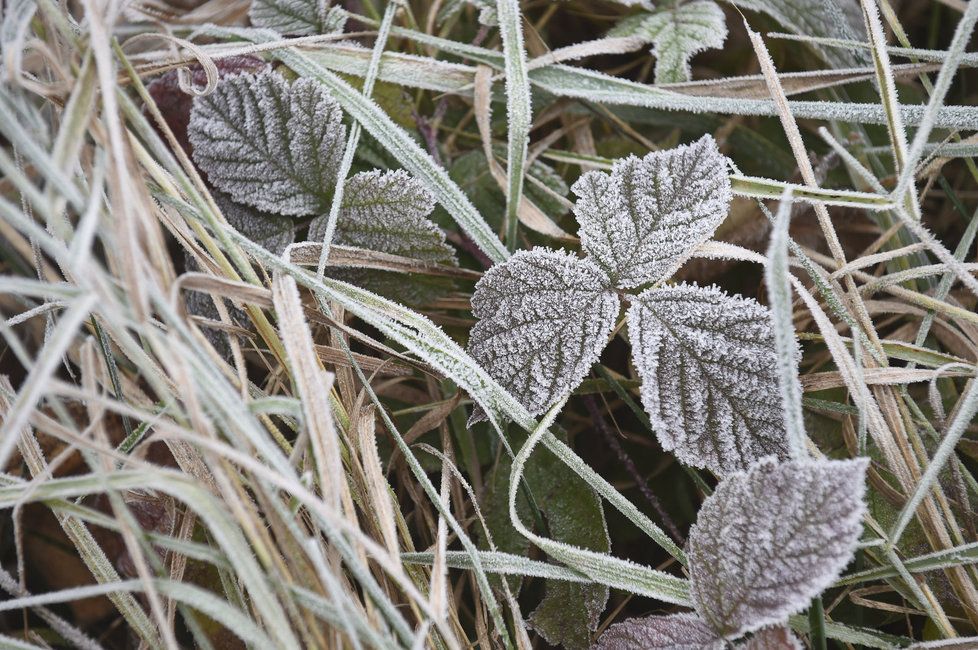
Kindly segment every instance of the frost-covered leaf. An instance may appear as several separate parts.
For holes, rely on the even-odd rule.
[[[725,644],[721,638],[698,616],[691,614],[676,614],[668,616],[649,616],[641,618],[633,618],[610,626],[601,636],[593,650],[722,650]]]
[[[295,219],[269,213],[232,201],[228,195],[214,190],[212,194],[217,204],[228,223],[242,234],[277,255],[281,255],[289,245],[295,241]]]
[[[707,467],[719,475],[747,468],[752,462],[768,454],[787,459],[789,450],[785,429],[773,329],[770,310],[751,299],[729,295],[717,288],[686,284],[645,291],[634,300],[627,315],[634,362],[642,381],[641,398],[660,443],[688,465]]]
[[[471,332],[468,352],[533,414],[543,413],[562,396],[575,388],[584,377],[603,349],[619,310],[618,298],[609,288],[610,282],[606,274],[594,264],[566,252],[538,248],[531,251],[521,251],[505,262],[490,269],[477,284],[472,300],[473,314],[480,319]]]
[[[257,75],[246,74],[222,80],[213,94],[195,98],[188,133],[194,148],[194,159],[215,186],[231,195],[233,200],[270,212],[286,215],[302,215],[326,212],[344,147],[345,129],[341,122],[341,110],[323,86],[311,79],[302,78],[289,85],[279,73],[269,71]]]
[[[863,525],[866,459],[839,461],[796,460],[779,464],[767,458],[745,472],[734,473],[721,482],[714,493],[705,500],[690,531],[688,546],[691,592],[698,613],[725,638],[731,639],[772,624],[781,624],[790,615],[806,609],[811,599],[833,583],[851,558]]]
[[[865,32],[858,6],[858,0],[727,0],[732,4],[745,9],[766,13],[790,30],[801,35],[837,38],[865,42]],[[867,63],[869,59],[864,52],[828,47],[819,48],[826,60],[839,67],[848,67],[861,63]]]
[[[656,58],[655,83],[676,83],[691,80],[690,60],[694,55],[707,49],[722,47],[727,35],[724,13],[718,5],[710,0],[697,0],[686,4],[668,4],[651,13],[642,13],[626,18],[608,34],[615,37],[636,36],[653,45],[653,54]]]
[[[362,248],[427,261],[455,263],[454,251],[445,241],[445,237],[440,228],[427,218],[434,208],[434,199],[422,183],[403,170],[387,171],[375,170],[356,174],[345,183],[341,210],[337,220],[334,243]],[[327,215],[315,219],[310,227],[309,241],[321,241],[324,235]]]
[[[676,270],[698,245],[709,238],[726,216],[732,195],[724,158],[712,137],[706,135],[697,142],[666,151],[651,153],[640,159],[633,156],[617,161],[610,173],[591,171],[583,174],[571,188],[579,198],[575,206],[583,247],[620,288],[631,288],[663,279]]]
[[[282,34],[295,35],[312,35],[338,33],[343,31],[347,17],[346,12],[340,7],[331,7],[329,0],[253,0],[249,14],[252,24],[257,27],[272,29]]]
[[[736,646],[738,650],[804,650],[804,646],[789,628],[782,626],[761,629],[748,640]]]

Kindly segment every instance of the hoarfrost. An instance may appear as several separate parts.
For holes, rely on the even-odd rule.
[[[340,6],[331,7],[329,0],[253,0],[249,14],[253,26],[271,29],[283,34],[292,35],[313,35],[339,33],[343,31],[348,16]]]
[[[641,398],[663,449],[670,450],[683,462],[698,467],[707,467],[719,475],[744,469],[760,457],[772,455],[787,459],[789,452],[779,388],[778,362],[770,311],[752,299],[730,296],[717,288],[685,284],[642,292],[634,301],[628,312],[628,329],[636,368],[642,380]]]
[[[281,255],[289,245],[295,241],[295,221],[291,218],[268,213],[233,201],[228,195],[214,190],[212,194],[226,221],[239,232],[276,255]]]
[[[668,616],[652,616],[630,619],[610,626],[600,637],[593,650],[636,650],[641,649],[670,650],[723,650],[725,643],[700,617],[690,614],[676,614]]]
[[[696,54],[707,49],[722,47],[727,35],[724,13],[717,4],[709,0],[698,0],[694,2],[660,9],[652,13],[641,13],[625,19],[609,32],[609,36],[621,37],[637,36],[654,45],[652,54],[656,57],[655,74],[655,83],[676,83],[691,80],[690,59]]]
[[[341,110],[324,87],[314,80],[302,78],[289,85],[279,73],[267,71],[257,75],[245,74],[222,80],[213,94],[195,98],[188,133],[194,148],[194,159],[215,186],[231,195],[233,200],[267,211],[287,215],[304,215],[327,211],[329,192],[335,184],[337,169],[344,149],[345,129],[341,122]]]
[[[456,263],[454,252],[446,243],[442,230],[427,218],[435,206],[434,198],[421,182],[402,170],[388,171],[374,170],[357,174],[346,180],[341,210],[338,216],[334,242],[426,261]],[[309,241],[322,241],[328,214],[315,219],[310,227]]]
[[[704,501],[689,537],[688,547],[692,599],[699,614],[725,638],[731,639],[769,625],[783,623],[787,617],[808,607],[810,600],[834,582],[851,558],[863,525],[866,459],[835,461],[797,460],[778,464],[771,458],[762,460],[746,472],[734,473],[721,482],[714,493]]]
[[[614,325],[619,309],[619,299],[609,288],[609,278],[600,268],[588,260],[582,260],[567,252],[538,248],[519,252],[505,262],[490,269],[477,284],[472,300],[473,313],[479,320],[470,333],[469,352],[489,373],[533,414],[541,414],[577,386],[598,358]]]
[[[696,142],[666,151],[651,153],[641,159],[633,156],[617,161],[610,174],[599,171],[586,172],[571,188],[579,198],[575,206],[583,247],[620,288],[632,288],[665,278],[677,269],[700,243],[707,240],[725,218],[732,196],[725,160],[712,137],[705,136]]]

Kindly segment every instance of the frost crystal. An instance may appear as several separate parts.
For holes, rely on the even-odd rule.
[[[470,333],[469,352],[488,372],[533,414],[543,413],[561,397],[576,387],[599,356],[614,325],[619,309],[619,299],[609,288],[609,279],[601,269],[591,262],[562,251],[537,248],[531,251],[520,251],[505,262],[490,269],[477,284],[472,300],[473,314],[480,319]]]
[[[791,630],[783,626],[763,629],[754,634],[749,640],[736,646],[738,650],[804,650],[804,646]]]
[[[637,36],[654,45],[653,54],[656,58],[655,83],[674,83],[687,81],[691,79],[690,58],[703,50],[722,47],[727,35],[724,13],[717,4],[709,0],[698,0],[690,3],[660,9],[652,13],[642,13],[624,20],[610,32],[608,36]]]
[[[691,614],[677,614],[668,616],[652,616],[631,619],[612,625],[602,634],[593,650],[635,650],[644,649],[667,650],[722,650],[725,645],[722,639],[699,617]]]
[[[194,158],[213,184],[231,195],[233,200],[267,211],[287,215],[303,215],[327,211],[329,192],[334,185],[339,162],[344,149],[345,129],[341,122],[341,110],[323,86],[311,79],[299,79],[290,86],[280,74],[273,72],[264,72],[258,75],[246,74],[222,80],[213,94],[195,98],[188,133],[194,148]]]
[[[783,416],[776,352],[770,310],[751,299],[731,296],[717,288],[683,285],[645,291],[635,299],[628,312],[628,328],[636,368],[642,380],[641,399],[663,449],[672,450],[682,462],[698,467],[707,467],[719,475],[747,468],[754,460],[770,454],[786,459],[789,451]]]
[[[295,241],[295,221],[291,218],[267,213],[232,201],[228,195],[214,190],[212,194],[223,215],[230,225],[242,234],[276,255],[281,255],[289,245]]]
[[[421,182],[402,170],[384,172],[376,170],[355,174],[345,184],[341,210],[338,217],[334,242],[426,261],[455,263],[454,250],[445,243],[444,232],[427,218],[434,207],[434,199]],[[322,216],[312,222],[309,233],[309,241],[321,241],[324,235],[327,216]]]
[[[610,174],[598,171],[586,172],[571,189],[579,197],[575,207],[583,247],[621,288],[633,288],[646,283],[659,281],[676,270],[699,244],[709,238],[726,216],[732,196],[725,160],[712,137],[705,136],[695,143],[667,151],[651,153],[641,159],[633,156],[616,162]]]
[[[257,27],[272,29],[282,34],[295,35],[312,35],[338,33],[343,31],[347,16],[346,12],[340,7],[330,7],[329,0],[253,0],[249,14],[252,24]]]
[[[721,482],[714,493],[704,501],[688,540],[691,593],[698,613],[725,638],[731,639],[766,626],[783,623],[788,616],[806,608],[811,599],[833,583],[851,558],[862,529],[864,478],[868,463],[866,459],[839,461],[792,461],[779,464],[767,458],[745,472],[734,473]]]

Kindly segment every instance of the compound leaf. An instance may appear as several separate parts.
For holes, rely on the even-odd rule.
[[[710,237],[726,216],[732,196],[725,160],[712,137],[706,135],[697,142],[666,151],[651,153],[640,159],[634,156],[617,161],[610,173],[590,171],[581,176],[571,189],[579,197],[575,207],[583,247],[620,288],[632,288],[665,278],[679,267],[698,245]]]
[[[660,650],[723,650],[725,643],[702,618],[692,614],[675,614],[668,616],[651,616],[630,619],[610,626],[599,639],[594,650],[634,650],[641,648]]]
[[[641,398],[660,443],[688,465],[707,467],[719,475],[746,468],[754,461],[769,454],[787,459],[789,451],[779,387],[777,358],[770,310],[751,299],[731,296],[716,288],[685,284],[646,291],[635,298],[628,312],[628,325],[635,366],[642,380]]]
[[[253,26],[271,29],[283,34],[292,35],[312,35],[338,33],[343,31],[347,16],[341,7],[330,7],[330,0],[253,0],[249,14]]]
[[[403,170],[387,171],[375,170],[356,174],[347,180],[344,189],[342,205],[337,221],[334,242],[426,261],[456,263],[454,251],[445,241],[445,237],[441,229],[427,218],[434,208],[435,200],[421,182]],[[327,217],[323,215],[312,222],[309,233],[309,241],[321,241],[324,235]]]
[[[660,9],[652,13],[641,13],[624,20],[610,32],[609,36],[623,37],[636,36],[653,45],[653,54],[656,58],[655,83],[677,83],[691,80],[690,59],[696,54],[707,49],[722,47],[727,35],[725,17],[720,7],[710,0],[698,0],[687,4],[679,4]]]
[[[783,623],[789,615],[805,610],[811,599],[833,583],[852,556],[862,529],[864,478],[868,459],[838,461],[795,460],[779,464],[769,457],[745,471],[729,475],[703,503],[696,524],[691,528],[687,547],[693,601],[699,614],[723,637],[731,639],[769,625]]]
[[[789,628],[781,626],[777,627],[766,628],[755,633],[750,639],[743,643],[737,645],[738,650],[804,650],[804,646]]]
[[[265,211],[286,215],[304,215],[326,211],[344,146],[345,128],[341,122],[341,110],[324,87],[314,80],[302,78],[289,85],[279,73],[268,71],[257,75],[244,74],[222,80],[212,94],[195,98],[188,131],[196,162],[207,174],[210,181],[237,201]]]
[[[609,288],[609,278],[598,266],[564,251],[537,248],[530,251],[520,251],[505,262],[490,269],[477,284],[472,300],[473,314],[480,319],[470,333],[469,352],[489,373],[533,414],[543,413],[562,396],[575,388],[585,376],[605,345],[619,310],[619,299]]]

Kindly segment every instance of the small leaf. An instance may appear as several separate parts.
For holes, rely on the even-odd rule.
[[[697,142],[666,151],[651,153],[641,159],[633,156],[617,161],[610,174],[599,171],[586,172],[571,188],[578,198],[575,208],[583,247],[621,288],[630,288],[664,279],[678,268],[698,245],[710,237],[726,216],[732,195],[724,158],[712,137],[706,135]]]
[[[811,599],[833,583],[851,558],[862,529],[864,482],[868,459],[830,461],[800,460],[778,464],[767,458],[745,472],[734,473],[721,482],[714,493],[704,501],[689,536],[688,549],[692,596],[698,612],[724,637],[730,639],[771,624],[782,624],[788,616],[806,609]]]
[[[707,49],[722,47],[727,36],[727,29],[723,12],[717,4],[709,0],[699,0],[686,4],[677,4],[649,13],[642,13],[626,19],[608,34],[615,37],[637,36],[654,45],[653,54],[656,58],[655,84],[684,82],[691,80],[690,59],[696,54]]]
[[[294,216],[325,212],[329,206],[329,198],[344,147],[345,129],[341,123],[341,110],[325,89],[313,79],[301,78],[291,85],[277,72],[264,72],[258,75],[246,74],[222,80],[213,94],[195,98],[188,133],[194,148],[194,159],[208,175],[210,181],[237,201],[265,211]]]
[[[737,650],[804,650],[804,646],[789,628],[781,626],[762,629],[755,633],[748,641],[737,645]]]
[[[637,650],[641,649],[670,650],[722,650],[725,644],[704,620],[693,614],[676,614],[668,616],[652,616],[631,619],[612,625],[602,634],[593,650]]]
[[[388,171],[373,170],[356,174],[347,180],[344,189],[342,205],[337,221],[334,243],[353,246],[426,261],[456,263],[454,251],[445,241],[445,237],[441,229],[427,218],[434,208],[434,199],[421,182],[402,170]],[[309,241],[322,241],[327,217],[323,215],[312,222],[309,233]]]
[[[752,462],[768,454],[787,459],[789,450],[785,429],[774,338],[770,310],[751,299],[731,296],[717,288],[683,285],[647,290],[635,299],[627,314],[635,366],[642,380],[641,397],[661,445],[689,466],[707,467],[719,475],[747,468]]]
[[[585,376],[605,345],[619,310],[618,298],[609,288],[609,279],[603,271],[590,261],[582,260],[566,252],[537,248],[531,251],[520,251],[505,262],[490,269],[477,284],[472,300],[473,314],[480,319],[471,332],[469,352],[489,373],[533,414],[543,413],[562,396],[575,388]]]
[[[280,255],[284,253],[286,248],[295,241],[295,219],[267,213],[245,205],[232,201],[228,195],[217,191],[212,191],[213,196],[223,215],[230,225],[242,234],[271,252]]]
[[[312,35],[338,33],[343,31],[347,16],[341,7],[330,7],[330,0],[253,0],[249,14],[252,24],[257,27],[268,28],[287,35]]]

